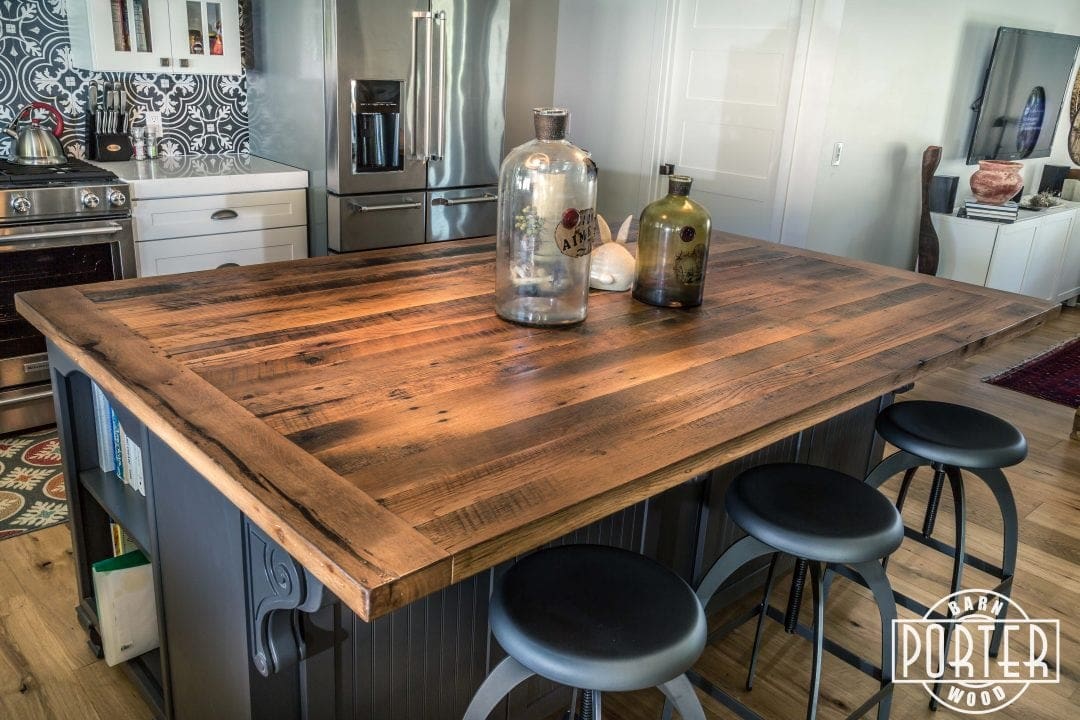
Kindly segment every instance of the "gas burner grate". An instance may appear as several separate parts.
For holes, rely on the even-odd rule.
[[[59,165],[44,166],[24,165],[5,160],[0,160],[0,187],[34,187],[54,185],[70,185],[91,182],[114,182],[119,180],[114,173],[83,161],[71,158],[66,162]]]

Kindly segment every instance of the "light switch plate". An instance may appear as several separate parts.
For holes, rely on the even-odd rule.
[[[160,111],[146,111],[144,114],[145,122],[148,133],[153,133],[160,137],[163,131],[163,126],[162,115]]]

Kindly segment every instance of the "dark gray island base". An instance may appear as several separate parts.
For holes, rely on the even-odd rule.
[[[100,642],[90,565],[111,554],[109,518],[126,528],[152,563],[162,646],[124,664],[162,716],[181,719],[320,718],[458,720],[487,672],[502,658],[486,627],[491,582],[514,558],[549,543],[584,541],[634,549],[665,563],[693,584],[739,533],[722,513],[724,490],[741,469],[769,461],[807,461],[862,477],[883,452],[873,433],[873,418],[896,389],[1042,324],[1057,307],[1011,294],[714,232],[703,306],[688,311],[657,308],[633,301],[628,293],[592,293],[586,323],[565,329],[526,328],[501,321],[493,313],[494,242],[480,239],[17,294],[16,309],[48,337],[80,595],[78,612],[93,644]],[[91,380],[107,395],[127,436],[140,448],[146,496],[125,485],[99,463]],[[547,718],[566,702],[567,690],[531,680],[510,695],[500,718]],[[718,603],[753,588],[761,568],[747,567]]]
[[[458,720],[488,671],[504,656],[486,627],[488,595],[494,575],[508,567],[507,561],[369,622],[360,619],[124,407],[113,404],[127,433],[143,447],[147,493],[145,499],[99,471],[89,380],[58,348],[49,346],[64,454],[69,490],[80,596],[79,616],[94,646],[100,642],[89,565],[111,555],[108,518],[124,524],[153,563],[160,605],[162,648],[128,662],[128,670],[163,718],[334,718]],[[814,462],[862,477],[879,458],[883,447],[873,434],[873,419],[887,397],[863,405],[571,533],[556,541],[605,544],[635,550],[662,561],[695,583],[727,546],[743,535],[723,514],[722,498],[730,480],[743,469],[766,462]],[[569,702],[569,691],[535,678],[519,687],[493,718],[545,719]],[[731,599],[761,583],[763,566],[744,575],[722,598]]]

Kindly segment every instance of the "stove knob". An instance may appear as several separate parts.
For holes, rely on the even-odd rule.
[[[114,189],[108,192],[108,200],[111,206],[116,207],[122,206],[126,203],[127,199],[123,192]]]
[[[101,201],[97,195],[90,191],[84,191],[82,194],[81,201],[83,206],[88,209],[95,209],[100,205]]]
[[[26,214],[30,212],[32,206],[29,198],[22,196],[17,196],[11,200],[11,208],[17,213],[22,214]]]

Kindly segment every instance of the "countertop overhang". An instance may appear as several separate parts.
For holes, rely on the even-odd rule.
[[[587,321],[573,328],[539,329],[504,323],[493,312],[494,242],[489,238],[17,294],[17,310],[365,620],[369,620],[935,371],[983,348],[1029,331],[1059,311],[1058,306],[1022,296],[715,232],[702,307],[690,310],[659,309],[632,300],[629,293],[592,292]]]
[[[132,200],[142,200],[181,197],[308,188],[307,171],[248,154],[209,154],[172,157],[160,157],[153,160],[136,160],[109,162],[96,160],[91,162],[114,173],[131,187]]]

